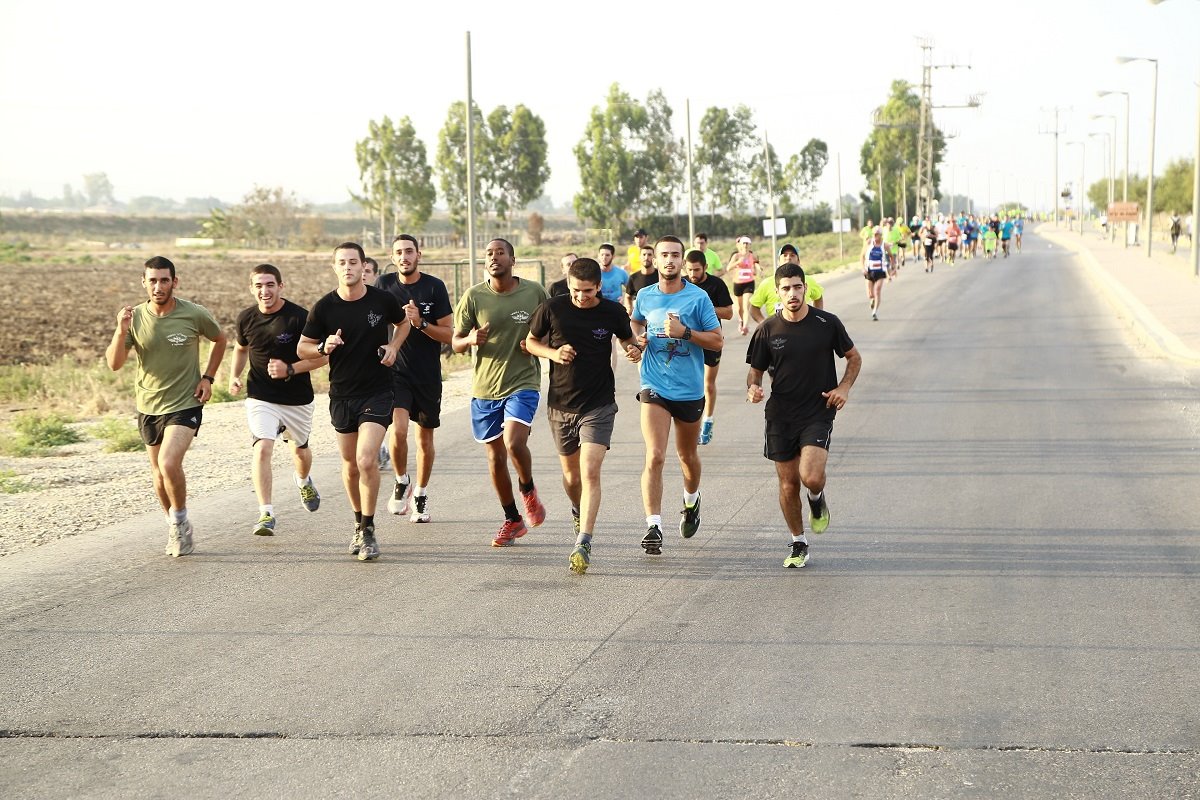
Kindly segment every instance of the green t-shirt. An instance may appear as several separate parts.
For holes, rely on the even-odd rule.
[[[707,263],[706,270],[709,275],[714,275],[721,271],[723,266],[720,258],[713,248],[706,248],[703,252]]]
[[[202,404],[193,396],[201,376],[199,361],[201,336],[213,341],[220,336],[220,327],[209,311],[197,304],[176,297],[176,308],[166,316],[158,317],[150,311],[148,302],[135,307],[129,331],[125,339],[125,346],[134,350],[137,359],[138,371],[135,386],[136,409],[146,415],[162,415],[196,407]]]
[[[519,346],[529,333],[529,323],[536,309],[548,296],[544,288],[534,281],[520,279],[511,292],[501,294],[494,291],[488,280],[469,288],[456,305],[454,317],[455,332],[463,336],[475,328],[490,325],[487,343],[475,348],[472,396],[479,399],[505,399],[521,389],[540,389],[541,368],[539,359],[523,352]]]
[[[776,288],[773,277],[759,283],[752,295],[750,302],[752,306],[760,308],[765,316],[773,315],[781,301]],[[805,279],[806,289],[806,302],[812,304],[823,297],[823,287],[811,276],[806,275]]]

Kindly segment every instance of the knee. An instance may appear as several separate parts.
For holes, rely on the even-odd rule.
[[[808,472],[802,472],[800,478],[802,485],[811,490],[819,491],[824,488],[826,477],[823,471],[810,471]]]
[[[665,451],[661,449],[653,449],[646,452],[646,468],[659,471],[663,469],[665,461]]]

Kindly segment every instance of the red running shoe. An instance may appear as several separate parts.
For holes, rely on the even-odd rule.
[[[538,497],[536,487],[533,491],[527,494],[521,493],[523,503],[525,511],[525,517],[531,527],[538,527],[544,522],[546,515],[545,509]]]
[[[522,520],[512,521],[506,520],[497,533],[492,542],[492,547],[506,547],[512,545],[515,540],[525,535],[529,531]]]

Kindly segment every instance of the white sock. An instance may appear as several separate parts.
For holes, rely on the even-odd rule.
[[[311,476],[307,476],[302,478],[298,473],[294,473],[294,482],[299,489],[312,483]]]
[[[661,528],[662,522],[661,515],[648,515],[646,518],[647,526],[650,527],[655,526]]]
[[[699,491],[691,493],[685,491],[684,498],[685,506],[690,507],[694,506],[698,499],[700,494]]]
[[[793,543],[798,543],[796,542],[807,544],[808,542],[806,537],[803,533],[799,535],[792,535],[792,539]]]
[[[264,505],[260,505],[260,514],[265,514],[273,516],[273,504],[266,504]]]
[[[714,421],[714,417],[712,416],[706,416],[708,417],[704,417],[703,422],[706,423],[713,423]]]
[[[820,499],[823,495],[823,490],[814,495],[811,490],[807,490],[807,496],[810,501],[815,502]]]
[[[394,481],[398,484],[409,483],[410,481],[408,474],[404,473],[403,475],[396,476]]]
[[[172,518],[170,521],[181,524],[187,521],[187,512],[186,508],[175,510],[177,509],[172,508],[170,513]]]
[[[423,486],[417,486],[414,490],[414,497],[422,497],[426,496],[427,487]]]

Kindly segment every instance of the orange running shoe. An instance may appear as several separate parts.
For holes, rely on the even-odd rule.
[[[501,527],[495,536],[492,542],[492,547],[505,547],[510,546],[519,538],[526,534],[528,530],[523,520],[511,521],[506,520]]]
[[[546,511],[539,499],[536,488],[528,494],[522,492],[521,495],[525,511],[525,517],[531,527],[538,527],[544,522],[546,515]]]

